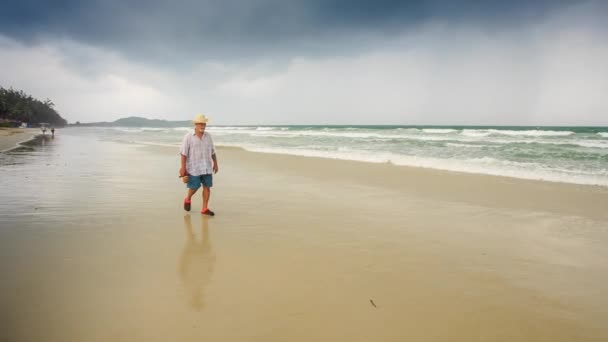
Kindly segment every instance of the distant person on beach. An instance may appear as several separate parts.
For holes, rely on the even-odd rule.
[[[41,129],[43,135],[47,134],[46,133],[47,128],[44,126],[42,126]]]
[[[54,138],[55,128],[54,127],[50,127],[52,128],[50,129],[52,134],[53,139]]]
[[[218,165],[213,141],[210,134],[205,131],[208,118],[201,114],[198,114],[193,121],[195,127],[193,132],[188,132],[183,139],[180,150],[181,161],[180,176],[187,177],[187,185],[188,191],[184,203],[184,210],[190,211],[191,205],[191,198],[202,185],[203,189],[202,197],[203,199],[203,204],[201,213],[205,215],[214,216],[214,212],[210,210],[208,206],[213,178],[213,173],[218,173]]]

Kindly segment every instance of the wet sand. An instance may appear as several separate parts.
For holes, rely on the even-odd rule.
[[[40,132],[38,129],[30,128],[20,129],[22,128],[4,128],[0,127],[0,152],[9,150],[15,148],[17,148],[19,144],[30,140],[34,138]]]
[[[44,147],[37,156],[13,155],[0,168],[4,194],[0,202],[0,272],[6,275],[0,285],[0,341],[192,341],[197,340],[240,341],[406,341],[606,341],[608,334],[604,321],[608,314],[608,233],[607,188],[538,182],[332,160],[251,153],[231,148],[219,148],[220,172],[215,178],[211,206],[218,215],[210,219],[199,214],[200,196],[194,200],[192,213],[184,213],[181,203],[185,190],[177,177],[178,159],[175,149],[97,142],[85,154],[80,147],[90,139],[68,134]],[[43,176],[35,171],[47,167]]]

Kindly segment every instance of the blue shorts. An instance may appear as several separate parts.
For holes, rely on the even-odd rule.
[[[201,187],[201,183],[203,185],[202,186],[207,188],[211,188],[213,184],[212,178],[212,174],[204,174],[206,175],[202,175],[196,176],[188,175],[188,181],[186,185],[189,189],[195,190]]]

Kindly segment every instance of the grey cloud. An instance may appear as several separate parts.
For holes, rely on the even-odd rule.
[[[71,122],[109,120],[136,114],[169,119],[185,119],[196,112],[205,111],[221,124],[291,123],[346,124],[606,124],[608,81],[608,25],[605,2],[588,1],[578,4],[555,2],[514,2],[514,6],[496,2],[450,2],[432,1],[409,3],[382,0],[377,6],[357,0],[350,9],[344,1],[301,1],[281,2],[270,0],[243,2],[229,0],[218,5],[210,2],[150,3],[141,6],[134,2],[68,2],[45,13],[45,6],[11,23],[0,21],[0,64],[12,66],[0,70],[1,85],[21,88],[40,98],[51,98]],[[25,9],[10,9],[14,14]]]
[[[406,30],[429,21],[439,21],[451,24],[477,25],[484,30],[493,30],[539,19],[555,10],[572,4],[572,1],[472,1],[428,0],[424,1],[366,0],[275,0],[173,1],[63,0],[51,2],[25,0],[8,3],[0,14],[0,33],[23,42],[36,43],[42,40],[69,39],[115,51],[135,60],[158,64],[191,65],[202,60],[246,63],[251,60],[264,59],[284,60],[294,56],[304,56],[346,54],[363,52],[374,48],[376,41],[401,34]]]

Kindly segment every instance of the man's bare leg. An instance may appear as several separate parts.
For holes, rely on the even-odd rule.
[[[191,201],[192,196],[196,193],[198,189],[190,189],[189,187],[188,191],[187,196],[188,201]]]
[[[192,189],[188,188],[188,190],[186,198],[184,200],[184,210],[189,211],[190,211],[191,207],[191,199],[198,189]]]
[[[203,210],[207,209],[208,208],[208,204],[210,197],[210,188],[208,187],[203,187],[203,194],[202,192],[203,200]]]

